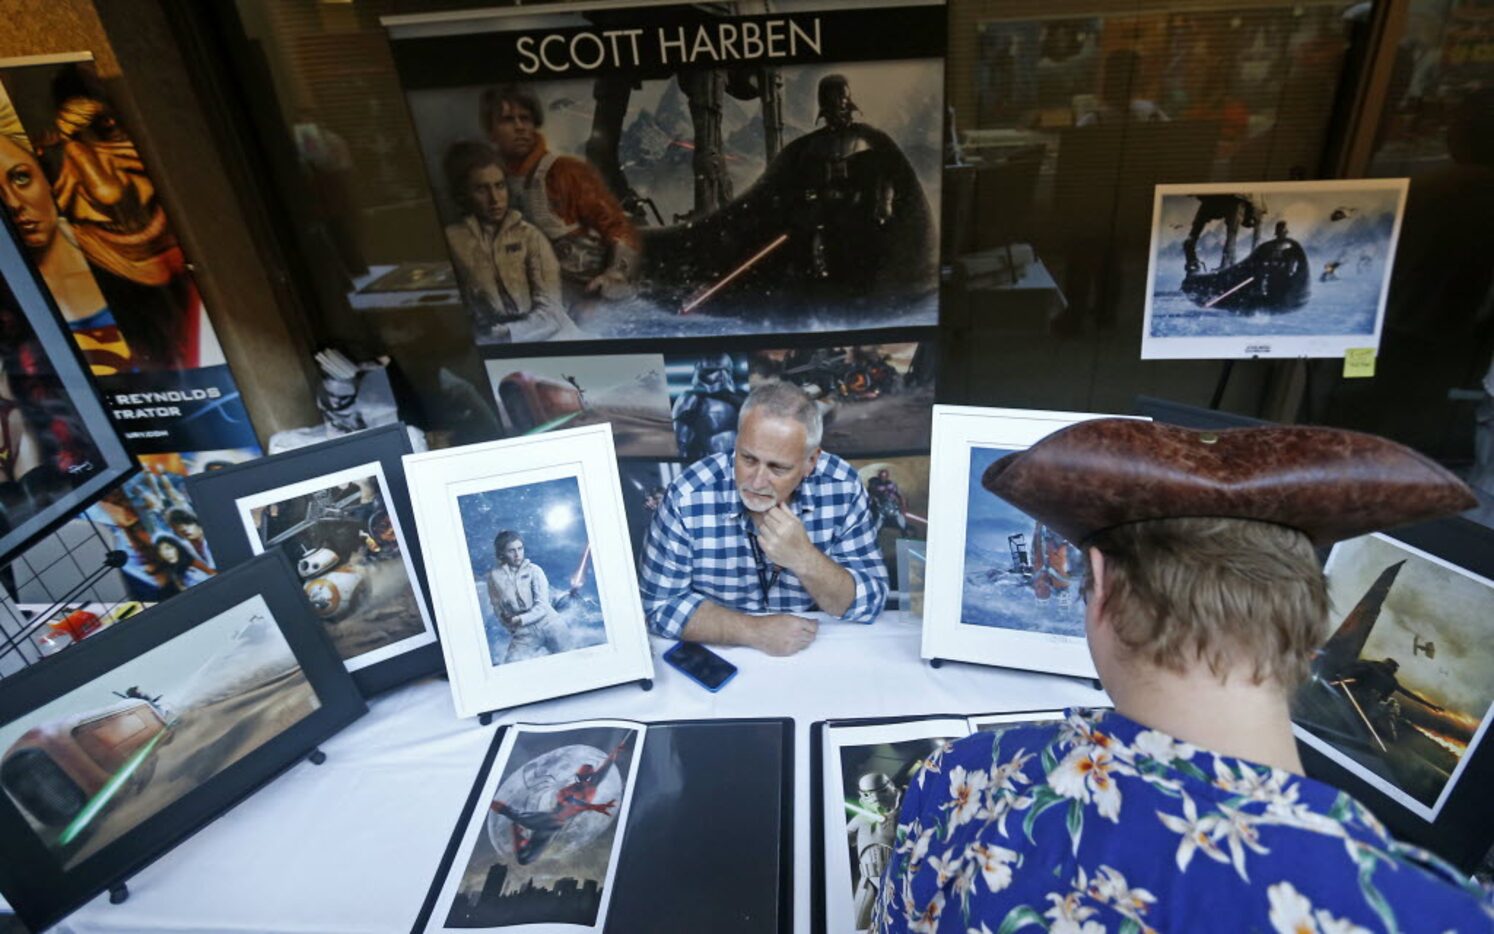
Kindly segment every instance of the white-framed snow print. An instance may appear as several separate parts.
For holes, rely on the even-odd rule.
[[[432,599],[457,713],[467,716],[635,680],[652,679],[652,660],[632,559],[610,426],[604,424],[411,455],[404,459],[412,505],[425,554]]]

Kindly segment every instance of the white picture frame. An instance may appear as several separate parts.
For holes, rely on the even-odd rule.
[[[880,746],[895,747],[903,743],[920,747],[911,762],[920,762],[941,746],[970,735],[972,728],[967,718],[943,717],[875,724],[828,724],[822,736],[822,762],[821,787],[814,792],[821,795],[824,820],[819,828],[825,871],[823,880],[826,906],[826,932],[860,932],[871,928],[859,923],[855,915],[856,870],[847,847],[847,798],[856,788],[854,772],[849,782],[843,768],[844,751]],[[907,789],[904,785],[898,788],[899,805]],[[896,812],[890,812],[887,819],[896,821]],[[911,781],[923,781],[915,775]]]
[[[610,425],[602,424],[404,456],[404,462],[413,511],[424,551],[431,596],[457,715],[464,718],[541,700],[653,677],[652,655],[633,565]],[[581,613],[559,620],[573,647],[556,649],[547,641],[543,654],[521,659],[497,657],[503,633],[496,631],[488,590],[483,553],[492,526],[515,529],[525,540],[525,556],[549,577],[564,580],[556,571],[570,572],[576,521],[587,548],[569,579]],[[547,511],[543,519],[511,504],[525,502]],[[571,513],[557,529],[554,509]],[[564,557],[564,569],[556,567],[557,556]]]
[[[1340,358],[1350,349],[1378,350],[1409,178],[1281,182],[1168,184],[1155,187],[1141,349],[1142,359]],[[1275,235],[1275,222],[1285,220],[1289,238],[1301,247],[1307,270],[1305,297],[1285,305],[1263,298],[1269,304],[1230,309],[1255,287],[1280,297],[1269,276],[1252,275],[1246,267],[1253,249],[1267,247]],[[1202,214],[1200,196],[1244,194],[1265,205],[1253,228],[1237,227],[1233,266],[1226,267],[1222,217],[1207,221],[1195,243],[1195,254],[1202,269],[1187,274],[1185,243]]]
[[[981,546],[972,536],[970,509],[973,489],[992,504],[1015,514],[1008,522],[1026,521],[1024,536],[1030,536],[1035,522],[982,488],[972,470],[982,466],[972,459],[993,460],[1000,454],[1024,450],[1051,433],[1084,420],[1116,416],[1071,412],[937,405],[933,409],[929,506],[930,529],[927,543],[921,657],[925,659],[956,660],[1094,679],[1097,675],[1083,632],[1083,607],[1078,595],[1078,578],[1083,566],[1071,568],[1072,582],[1062,589],[1063,610],[1050,613],[1064,633],[1023,628],[1014,614],[1008,626],[995,621],[999,611],[979,621],[967,620],[966,589],[971,569],[966,569],[968,548]],[[991,582],[997,595],[1025,586],[993,568]],[[978,605],[979,591],[971,591],[972,605]]]

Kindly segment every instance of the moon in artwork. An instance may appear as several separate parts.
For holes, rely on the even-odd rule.
[[[555,806],[557,794],[562,787],[575,781],[578,768],[584,764],[600,768],[607,754],[595,747],[577,744],[560,747],[532,759],[503,780],[494,797],[518,811],[550,812]],[[569,863],[576,852],[584,848],[610,827],[621,807],[623,788],[622,780],[615,765],[605,775],[592,800],[597,803],[617,801],[611,815],[586,810],[570,818],[527,869],[534,871],[549,866],[563,866]],[[488,836],[498,855],[498,861],[510,865],[517,865],[512,820],[489,809],[486,825]]]
[[[545,513],[544,520],[547,531],[561,532],[573,525],[576,517],[574,509],[570,504],[562,503],[550,507]]]

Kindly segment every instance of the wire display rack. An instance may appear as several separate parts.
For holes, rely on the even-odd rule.
[[[106,531],[85,513],[36,544],[0,570],[0,585],[4,592],[0,600],[0,679],[8,677],[71,645],[98,628],[132,615],[141,607],[129,597],[119,571],[126,563],[127,554],[115,547]]]

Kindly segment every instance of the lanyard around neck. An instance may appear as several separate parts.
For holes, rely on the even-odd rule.
[[[758,541],[755,528],[750,526],[752,519],[748,517],[749,528],[747,535],[755,563],[755,568],[762,594],[764,607],[767,608],[771,591],[778,581],[781,571],[777,566],[773,566],[770,574],[768,567],[768,563]]]

